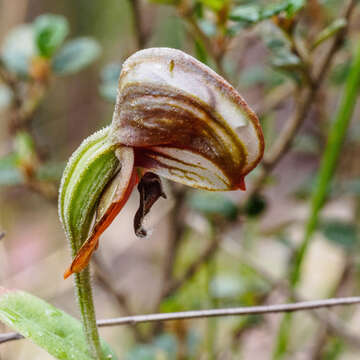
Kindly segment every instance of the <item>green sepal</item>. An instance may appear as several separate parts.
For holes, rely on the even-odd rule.
[[[59,195],[59,215],[62,222],[67,237],[71,246],[74,257],[84,241],[86,240],[98,201],[105,187],[110,181],[116,173],[119,167],[119,161],[115,154],[116,147],[108,141],[109,126],[97,132],[86,139],[73,154],[69,160],[62,177]]]

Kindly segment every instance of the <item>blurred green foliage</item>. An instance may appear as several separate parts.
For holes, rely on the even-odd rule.
[[[31,67],[38,56],[48,59],[51,63],[52,70],[59,75],[64,75],[76,73],[96,60],[100,54],[100,47],[97,41],[88,37],[71,40],[64,44],[64,41],[69,32],[69,26],[67,21],[64,17],[59,15],[45,14],[36,18],[32,24],[21,25],[16,28],[11,30],[6,37],[1,52],[1,58],[7,69],[21,76],[29,76],[31,72]]]
[[[62,44],[69,32],[69,26],[67,20],[61,16],[48,14],[40,16],[34,21],[34,33],[36,46],[38,50],[39,55],[48,58],[50,58]]]
[[[17,167],[17,158],[16,154],[10,154],[0,158],[0,185],[2,186],[6,186],[17,185],[22,183],[22,177],[21,173]]]
[[[261,215],[266,209],[267,204],[266,200],[263,195],[258,194],[254,194],[247,202],[244,207],[243,211],[247,216],[251,217],[255,217]]]
[[[303,8],[306,2],[305,0],[285,0],[277,3],[273,3],[264,5],[241,5],[234,8],[230,15],[230,19],[237,21],[245,22],[250,24],[254,24],[264,20],[268,19],[277,15],[282,14],[286,17],[289,18],[293,17],[295,14]]]
[[[45,14],[36,18],[32,24],[21,25],[13,29],[7,34],[2,47],[0,61],[11,75],[16,77],[9,82],[15,82],[17,76],[22,83],[14,88],[9,87],[5,83],[1,84],[0,103],[3,102],[3,109],[19,106],[19,98],[23,94],[14,94],[14,91],[34,94],[34,99],[24,99],[20,105],[20,115],[26,120],[27,113],[31,114],[41,101],[43,88],[47,86],[48,79],[53,74],[62,76],[76,73],[92,63],[99,57],[101,50],[97,41],[88,37],[77,38],[64,43],[65,39],[69,32],[69,25],[65,17],[59,15]],[[31,176],[40,181],[58,181],[64,164],[52,162],[48,164],[40,162],[34,140],[27,130],[20,128],[14,138],[13,153],[6,156],[0,160],[0,185],[18,185],[25,182]]]
[[[32,58],[35,54],[35,41],[33,31],[31,25],[21,25],[16,28],[11,30],[7,35],[3,43],[1,51],[1,59],[5,65],[7,69],[21,76],[27,76],[29,72],[30,63]]]
[[[356,225],[352,223],[341,222],[341,221],[334,219],[328,219],[320,224],[320,230],[322,230],[327,239],[332,242],[344,248],[345,250],[350,251],[354,250],[354,247],[358,245],[358,234]]]
[[[78,72],[95,61],[100,54],[100,47],[96,41],[92,38],[84,37],[85,38],[80,38],[69,41],[64,46],[54,58],[52,66],[53,71],[58,75],[66,75],[73,74]]]
[[[112,63],[105,66],[102,70],[100,75],[101,79],[99,90],[100,93],[103,98],[111,102],[111,103],[115,103],[117,94],[118,84],[120,74],[121,70],[121,65],[116,63]]]
[[[223,194],[206,192],[207,191],[197,191],[192,193],[189,197],[189,203],[190,207],[197,211],[202,213],[210,218],[218,216],[226,219],[232,221],[236,219],[238,214],[238,209],[236,205],[232,202],[230,198]]]
[[[347,23],[339,14],[344,2],[336,0],[313,1],[314,9],[304,0],[243,1],[211,0],[188,1],[174,0],[151,0],[152,6],[143,1],[140,25],[147,46],[168,46],[182,49],[193,54],[201,61],[226,75],[233,85],[249,93],[250,101],[258,112],[266,130],[267,150],[277,140],[280,128],[290,122],[300,93],[307,85],[306,73],[312,65],[316,68],[332,39],[346,27]],[[137,48],[136,20],[133,16],[133,2],[109,2],[106,7],[101,3],[80,1],[73,4],[75,15],[68,20],[63,15],[43,14],[32,21],[9,30],[2,42],[0,64],[11,76],[16,85],[0,82],[0,111],[15,108],[18,97],[32,95],[33,87],[42,86],[46,94],[51,80],[61,76],[76,74],[102,57],[100,73],[88,73],[84,78],[90,81],[82,89],[86,95],[82,101],[88,107],[87,91],[91,92],[94,79],[97,93],[111,104],[101,103],[96,106],[108,116],[113,110],[122,61]],[[355,36],[346,38],[341,55],[337,57],[329,77],[302,132],[296,136],[289,163],[298,160],[291,166],[299,166],[299,184],[288,189],[282,181],[278,186],[276,179],[283,176],[290,185],[297,180],[288,176],[286,163],[272,178],[266,178],[265,185],[276,189],[275,194],[255,194],[242,206],[238,205],[241,201],[232,196],[195,191],[188,194],[185,209],[205,217],[206,232],[199,232],[190,219],[180,243],[174,264],[175,280],[188,269],[211,241],[213,227],[226,223],[241,225],[243,232],[234,231],[234,242],[243,244],[246,238],[244,256],[257,254],[257,245],[263,246],[262,221],[273,208],[281,205],[283,192],[289,191],[292,201],[302,204],[318,191],[316,163],[320,155],[331,124],[329,117],[337,100],[338,89],[348,80],[353,61],[352,50],[358,28],[354,25]],[[173,294],[162,301],[159,307],[162,312],[197,309],[213,306],[219,307],[262,304],[276,286],[236,255],[236,251],[227,251],[220,246],[215,256],[201,266],[189,280]],[[32,173],[30,181],[57,183],[64,166],[61,156],[55,158],[43,156],[41,143],[52,143],[51,134],[75,133],[74,138],[63,140],[72,146],[75,141],[79,142],[74,125],[70,123],[53,125],[57,121],[52,112],[57,105],[63,113],[61,119],[68,118],[88,128],[102,124],[103,118],[91,124],[83,120],[83,114],[90,115],[76,102],[81,117],[71,115],[70,100],[63,101],[62,84],[57,83],[56,89],[49,92],[55,99],[52,106],[45,109],[43,124],[32,121],[33,111],[29,123],[22,124],[12,132],[8,154],[0,158],[0,186],[27,186],[26,176]],[[126,349],[121,349],[121,357],[128,360],[139,359],[159,360],[180,358],[195,359],[206,356],[222,356],[221,351],[226,348],[235,358],[241,357],[244,346],[241,335],[254,326],[261,326],[265,320],[261,317],[249,316],[214,322],[201,322],[200,326],[192,322],[170,327],[165,326],[158,332],[144,328],[148,338],[146,343],[128,341]],[[341,247],[348,256],[356,257],[359,237],[358,220],[355,213],[352,220],[340,220],[331,216],[322,216],[317,230],[332,244]],[[270,271],[281,267],[271,247],[281,246],[293,265],[295,245],[288,223],[277,226],[278,217],[269,222],[276,227],[266,238],[268,256],[264,259],[260,258],[260,264],[269,262]],[[360,192],[358,175],[347,175],[345,167],[345,174],[332,175],[326,188],[322,187],[322,195],[332,202],[349,196],[357,205]],[[279,357],[294,354],[296,332],[285,321],[279,337]],[[338,359],[347,348],[346,343],[334,337],[325,340],[323,359]],[[26,322],[26,326],[33,327],[47,325],[46,318],[37,322]],[[356,131],[351,131],[351,147],[360,143]],[[41,131],[46,132],[52,125],[54,129],[45,142],[41,138]],[[67,334],[74,334],[71,323],[62,329]],[[77,36],[67,40],[70,30],[69,22]],[[36,109],[42,104],[42,99],[30,102]],[[209,334],[220,340],[209,346]],[[38,306],[28,317],[34,316],[42,309]],[[78,92],[77,81],[69,83]],[[74,336],[74,343],[79,339],[79,331]],[[340,166],[346,156],[341,152]],[[283,88],[285,92],[281,96],[276,93]],[[307,168],[303,165],[308,161],[313,165]],[[46,348],[50,342],[44,340],[42,344]],[[293,213],[292,209],[286,208],[283,212]],[[62,144],[65,153],[70,151]],[[39,123],[45,130],[38,129]]]

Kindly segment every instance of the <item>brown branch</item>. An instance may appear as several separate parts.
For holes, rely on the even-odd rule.
[[[11,91],[13,96],[12,101],[12,107],[15,108],[20,108],[22,105],[22,101],[18,87],[18,83],[15,77],[7,71],[4,64],[0,58],[0,79],[4,84],[8,86]]]
[[[146,45],[147,37],[142,26],[141,11],[139,0],[129,0],[129,3],[132,9],[133,21],[133,29],[136,41],[136,44],[137,50],[143,49]]]
[[[0,80],[9,87],[12,93],[12,100],[9,109],[9,125],[10,131],[14,134],[21,129],[27,129],[28,125],[32,119],[36,111],[44,98],[46,90],[47,90],[49,85],[48,81],[36,81],[32,80],[27,84],[18,79],[12,74],[8,72],[1,60],[0,61]],[[57,203],[57,188],[52,182],[40,181],[34,176],[37,168],[41,165],[40,157],[35,147],[34,151],[35,153],[34,158],[36,159],[32,165],[33,168],[31,172],[25,170],[20,167],[24,177],[24,185],[29,189],[40,194],[47,200],[53,203]],[[22,91],[26,88],[25,95]]]
[[[286,125],[278,137],[278,139],[267,153],[262,162],[262,167],[260,173],[254,182],[252,187],[247,193],[246,199],[248,199],[262,187],[267,176],[277,165],[286,154],[291,146],[295,136],[308,115],[313,104],[316,99],[317,94],[325,78],[326,73],[329,69],[333,59],[338,50],[340,49],[348,29],[348,25],[343,30],[337,33],[328,51],[312,84],[307,84],[307,86],[296,98],[298,99],[296,111],[292,119],[288,121]],[[356,0],[350,0],[347,5],[344,12],[344,17],[348,23],[353,9],[356,4]]]
[[[222,77],[227,78],[223,65],[222,61],[225,51],[216,51],[214,45],[211,40],[203,31],[198,24],[196,20],[193,16],[191,11],[188,10],[182,11],[179,10],[180,15],[185,21],[189,26],[191,30],[189,33],[194,38],[198,38],[204,45],[207,52],[211,57],[215,63],[216,70]]]

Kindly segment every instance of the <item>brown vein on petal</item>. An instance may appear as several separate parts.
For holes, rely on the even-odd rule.
[[[192,167],[204,170],[208,170],[205,167],[195,164],[183,161],[183,160],[170,156],[169,154],[161,153],[155,151],[150,149],[147,149],[142,152],[142,155],[150,156],[151,157],[155,157],[160,156],[169,160],[174,161],[183,165]],[[199,155],[201,154],[196,154]]]
[[[256,132],[259,143],[258,156],[246,170],[247,174],[256,166],[263,156],[265,144],[263,135],[259,121],[256,115],[237,91],[234,87],[214,71],[202,63],[191,56],[177,49],[163,48],[152,48],[148,49],[145,49],[136,53],[132,56],[128,58],[124,64],[122,72],[118,83],[121,84],[124,77],[126,77],[128,72],[133,71],[140,64],[147,62],[162,63],[166,64],[172,61],[176,67],[181,69],[185,72],[192,72],[202,77],[204,82],[210,84],[232,100],[236,104],[238,104],[239,108],[251,122]]]
[[[209,157],[214,158],[218,156],[216,149],[222,153],[224,153],[228,150],[219,133],[226,137],[226,133],[220,128],[216,130],[207,119],[196,118],[192,112],[172,104],[164,104],[154,103],[154,107],[150,108],[152,104],[150,101],[147,101],[149,108],[141,113],[141,123],[134,120],[130,121],[130,126],[135,127],[139,130],[143,131],[141,138],[142,143],[146,141],[147,145],[173,145],[177,144],[183,147],[195,148],[200,152],[204,147],[208,146],[207,151]],[[231,139],[227,139],[226,143],[231,143]],[[175,132],[175,126],[179,129]]]
[[[228,126],[225,121],[215,110],[215,97],[210,88],[206,88],[209,94],[209,97],[213,99],[212,103],[208,104],[195,96],[191,96],[186,92],[171,86],[159,85],[154,86],[151,82],[146,83],[132,82],[122,87],[122,94],[120,102],[119,101],[118,111],[122,111],[122,105],[127,102],[129,103],[132,101],[145,96],[149,96],[155,98],[163,97],[173,99],[194,107],[198,110],[204,112],[211,120],[216,122],[227,128],[232,134],[232,129]]]
[[[156,49],[147,49],[137,53],[130,57],[128,59],[125,64],[119,80],[119,84],[129,71],[133,71],[136,66],[145,62],[163,63],[166,64],[173,61],[177,68],[181,68],[184,72],[197,74],[203,78],[205,83],[209,83],[232,100],[235,103],[240,105],[244,114],[256,125],[259,123],[256,115],[241,96],[230,83],[229,83],[214,71],[202,63],[191,56],[179,50],[164,48],[158,48]],[[258,126],[260,130],[261,131],[260,125]]]
[[[174,176],[179,178],[183,178],[195,182],[199,180],[205,181],[213,185],[215,184],[208,179],[206,179],[197,173],[197,172],[170,165],[170,164],[161,161],[161,157],[166,158],[163,154],[155,153],[152,155],[145,151],[143,160],[143,162],[138,165],[146,167],[150,164],[146,160],[152,160],[151,165],[154,168],[164,168],[168,169],[169,173]],[[182,177],[174,172],[176,171],[182,173]]]
[[[155,86],[145,83],[140,84],[132,83],[123,87],[121,99],[118,103],[117,110],[119,122],[115,124],[117,136],[117,140],[129,146],[168,146],[191,150],[210,160],[223,170],[227,178],[231,179],[232,185],[237,184],[243,175],[241,170],[246,164],[246,150],[232,129],[212,107],[193,96],[168,86]]]
[[[175,174],[173,170],[183,173],[183,178],[196,182],[197,179],[210,184],[215,185],[210,179],[200,175],[195,169],[207,170],[205,167],[183,161],[177,158],[173,157],[166,153],[161,152],[157,152],[151,149],[139,149],[137,155],[136,166],[148,168],[147,167],[155,168],[166,168],[169,172],[175,176],[180,177],[180,176]],[[161,158],[165,159],[181,164],[185,166],[193,167],[194,171],[177,167],[161,161]],[[231,184],[229,184],[229,178],[227,183],[224,178],[223,178],[216,173],[213,175],[222,183],[227,187],[231,188]],[[187,174],[193,174],[196,177],[192,177]],[[201,155],[200,153],[195,155]]]

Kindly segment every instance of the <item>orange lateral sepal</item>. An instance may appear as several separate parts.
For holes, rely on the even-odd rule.
[[[102,234],[112,222],[123,207],[127,201],[133,189],[138,182],[138,177],[136,171],[133,171],[131,179],[127,188],[123,196],[119,201],[112,203],[104,215],[100,220],[94,227],[90,236],[83,244],[74,259],[69,268],[65,271],[64,276],[64,280],[74,273],[79,273],[88,265],[91,258],[93,252],[98,248],[99,238]]]
[[[238,183],[238,188],[243,191],[246,191],[246,186],[245,179],[246,178],[242,177],[239,184]]]

